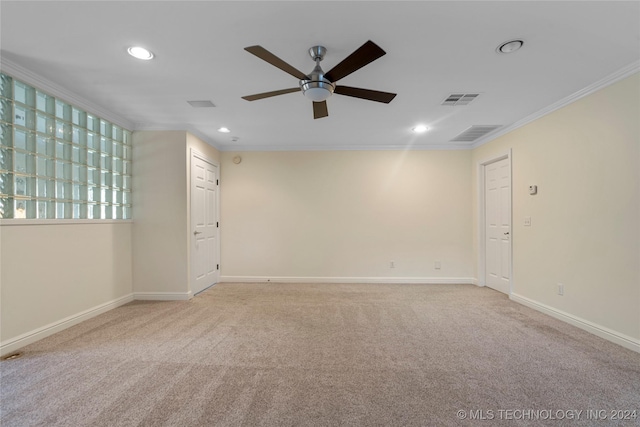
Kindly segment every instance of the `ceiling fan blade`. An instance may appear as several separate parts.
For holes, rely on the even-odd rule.
[[[326,101],[322,101],[320,102],[312,102],[313,106],[314,119],[318,119],[320,118],[327,117],[328,116],[328,112],[327,105]]]
[[[359,98],[367,100],[380,102],[385,103],[389,103],[395,98],[396,94],[392,93],[385,92],[366,89],[344,86],[336,86],[334,93],[337,94]]]
[[[306,75],[262,47],[257,45],[255,46],[246,47],[245,50],[276,67],[297,78],[301,80],[307,79]]]
[[[359,48],[325,74],[325,78],[334,83],[339,80],[363,67],[373,61],[386,54],[387,53],[373,42],[369,40]]]
[[[300,87],[296,87],[298,88],[293,88],[285,89],[274,91],[251,95],[247,96],[243,96],[242,99],[249,101],[253,101],[261,99],[289,93],[301,91]]]

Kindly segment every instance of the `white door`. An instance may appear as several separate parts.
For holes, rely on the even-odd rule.
[[[487,286],[505,293],[510,294],[511,266],[511,193],[510,160],[507,158],[484,166],[485,186],[484,190],[485,200],[485,282]]]
[[[218,246],[218,232],[219,228],[218,215],[218,168],[192,152],[191,159],[191,279],[191,290],[194,295],[209,287],[218,281],[219,262]]]

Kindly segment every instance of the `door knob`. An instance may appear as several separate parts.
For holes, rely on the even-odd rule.
[[[505,232],[504,235],[509,235],[510,233],[509,232]]]
[[[195,235],[202,234],[202,232],[196,231],[195,230],[193,234]]]

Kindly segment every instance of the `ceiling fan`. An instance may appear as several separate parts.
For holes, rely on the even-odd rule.
[[[392,101],[397,94],[347,86],[336,85],[336,82],[386,54],[381,48],[371,41],[367,42],[326,73],[321,69],[320,64],[328,50],[322,46],[315,46],[309,49],[309,55],[317,64],[309,75],[303,73],[260,46],[254,46],[246,47],[245,50],[300,80],[298,87],[279,90],[241,97],[248,101],[252,101],[299,91],[302,91],[305,96],[313,101],[314,120],[328,116],[328,110],[326,101],[333,93],[367,100],[388,103]]]

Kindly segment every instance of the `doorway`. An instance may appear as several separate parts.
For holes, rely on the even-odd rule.
[[[191,196],[190,231],[190,263],[191,291],[193,295],[201,292],[219,281],[220,254],[219,227],[219,166],[192,149],[190,163],[191,167],[190,192]]]
[[[511,294],[512,262],[512,229],[511,176],[511,158],[509,154],[487,161],[480,164],[481,191],[480,206],[480,227],[481,232],[480,245],[480,278],[484,280],[483,284],[506,294]]]

